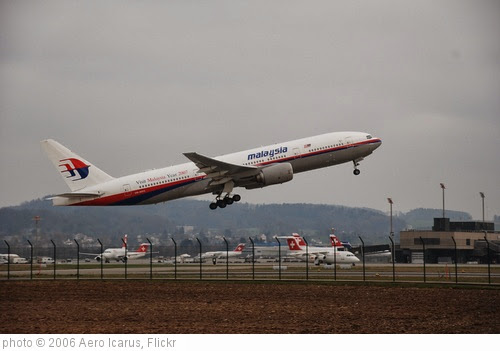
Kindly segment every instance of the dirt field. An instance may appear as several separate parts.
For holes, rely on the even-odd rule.
[[[0,333],[251,333],[500,333],[500,289],[460,289],[436,287],[431,288],[289,283],[188,282],[160,281],[29,281],[7,282],[0,282],[0,306],[3,323],[0,323]]]

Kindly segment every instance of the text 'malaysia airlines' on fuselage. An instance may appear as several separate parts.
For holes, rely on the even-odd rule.
[[[212,158],[193,152],[183,153],[191,162],[169,167],[147,171],[118,178],[114,178],[54,140],[50,139],[41,142],[43,148],[69,187],[71,192],[58,195],[52,198],[54,205],[61,206],[77,205],[82,206],[100,206],[152,204],[190,196],[212,193],[217,197],[210,205],[210,209],[223,208],[241,199],[240,195],[232,193],[235,187],[243,187],[247,189],[259,188],[291,181],[294,174],[353,161],[355,176],[360,173],[358,168],[359,162],[381,145],[381,140],[363,132],[334,132],[257,148]]]

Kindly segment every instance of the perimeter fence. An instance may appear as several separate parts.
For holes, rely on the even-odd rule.
[[[457,260],[443,264],[431,264],[427,262],[425,242],[422,240],[423,258],[421,263],[397,263],[394,259],[394,243],[389,244],[390,251],[385,263],[370,262],[373,257],[365,253],[363,240],[360,236],[361,245],[356,255],[360,261],[356,263],[343,263],[340,256],[336,262],[338,252],[333,252],[333,247],[325,247],[334,259],[326,264],[326,254],[310,253],[307,239],[301,255],[291,255],[285,240],[277,239],[273,246],[264,246],[253,242],[251,238],[242,251],[234,251],[235,244],[225,239],[218,245],[206,244],[198,238],[180,245],[173,239],[167,244],[156,244],[147,239],[147,252],[137,251],[137,247],[130,247],[123,241],[114,249],[106,249],[99,239],[99,246],[84,246],[75,239],[70,245],[58,245],[50,239],[49,245],[34,246],[29,240],[25,245],[11,246],[6,240],[0,248],[0,280],[96,279],[222,280],[356,281],[445,283],[452,284],[479,284],[500,285],[500,265],[492,264],[488,248],[488,257],[487,264],[458,264]]]

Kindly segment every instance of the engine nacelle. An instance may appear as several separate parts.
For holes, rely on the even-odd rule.
[[[279,184],[293,180],[293,169],[291,163],[280,163],[263,168],[257,176],[256,180],[260,184],[254,187],[263,187],[276,184]]]
[[[326,256],[324,255],[319,255],[315,258],[314,265],[319,266],[321,264],[323,264],[326,258]]]

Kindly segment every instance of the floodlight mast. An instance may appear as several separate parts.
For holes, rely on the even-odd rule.
[[[442,196],[443,208],[442,217],[444,220],[445,216],[445,191],[446,187],[445,187],[444,183],[440,183],[440,185],[442,189]]]
[[[484,227],[485,219],[485,211],[484,202],[485,196],[484,192],[479,192],[480,195],[482,199],[482,217],[483,225]]]

